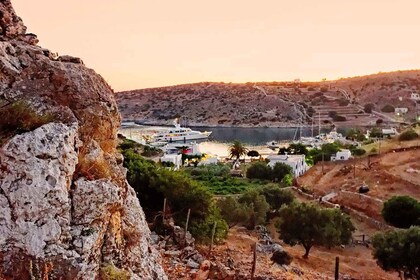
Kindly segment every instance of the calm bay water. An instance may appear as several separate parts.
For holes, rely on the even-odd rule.
[[[299,139],[300,135],[305,137],[312,136],[312,131],[310,127],[302,128],[283,127],[279,128],[271,127],[245,128],[239,127],[190,127],[194,130],[207,131],[213,131],[209,139],[210,141],[225,142],[229,143],[238,140],[245,144],[256,145],[264,145],[270,141],[287,141]],[[314,136],[318,134],[318,128],[314,129]],[[328,132],[329,130],[321,129],[321,132]]]
[[[205,131],[212,131],[211,135],[207,141],[200,142],[199,145],[201,152],[222,157],[228,156],[228,150],[229,146],[233,141],[238,140],[245,144],[246,148],[256,150],[265,155],[275,153],[275,152],[266,147],[266,143],[272,141],[284,142],[285,143],[294,139],[298,139],[300,135],[305,137],[312,136],[312,131],[311,127],[301,128],[301,130],[294,128],[281,128],[269,127],[253,128],[231,127],[189,127],[194,130]],[[163,127],[141,126],[137,126],[132,128],[125,128],[120,130],[126,137],[130,137],[136,140],[136,138],[143,134],[152,133],[157,130],[166,129]],[[344,134],[347,129],[343,127],[342,129],[338,129],[338,131]],[[313,135],[318,135],[318,128],[314,128]],[[331,130],[321,129],[322,134]]]

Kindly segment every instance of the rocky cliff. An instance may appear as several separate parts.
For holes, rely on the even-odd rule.
[[[37,45],[38,41],[35,35],[26,33],[26,28],[21,20],[15,13],[9,0],[0,0],[0,102],[1,128],[13,133],[3,133],[0,155],[0,279],[112,279],[166,279],[158,252],[150,245],[150,233],[142,210],[132,188],[127,184],[121,156],[116,150],[116,136],[120,118],[112,90],[102,78],[92,70],[85,67],[79,58],[68,56],[59,56]],[[23,120],[21,116],[31,116]],[[31,126],[34,122],[40,125]]]

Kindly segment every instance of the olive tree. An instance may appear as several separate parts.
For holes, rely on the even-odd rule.
[[[291,205],[284,207],[280,210],[280,215],[281,221],[277,225],[280,234],[280,238],[286,243],[293,246],[299,244],[303,246],[305,250],[304,258],[308,258],[310,250],[314,245],[319,245],[331,247],[341,244],[345,244],[350,241],[352,233],[355,229],[351,221],[349,216],[336,209],[323,209],[316,205],[308,203],[292,203]]]

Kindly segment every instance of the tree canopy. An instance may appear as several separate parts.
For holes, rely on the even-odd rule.
[[[255,150],[250,150],[249,152],[248,150],[247,156],[252,157],[256,157],[260,156],[259,152]]]
[[[276,186],[267,186],[260,189],[260,194],[264,195],[265,198],[267,202],[270,206],[271,210],[280,210],[281,206],[290,204],[294,201],[294,197],[291,191],[282,189],[280,187]]]
[[[312,157],[314,163],[316,163],[320,161],[322,161],[322,156],[324,159],[324,161],[330,161],[332,155],[337,153],[340,149],[339,145],[335,143],[326,143],[321,146],[321,149],[311,149],[309,152],[309,156]]]
[[[403,230],[399,229],[377,234],[372,239],[373,251],[373,255],[380,267],[387,271],[403,271],[406,277],[409,277],[415,279],[420,279],[420,226],[416,226]]]
[[[266,201],[265,197],[256,190],[250,190],[245,193],[240,197],[238,201],[243,204],[247,207],[251,208],[253,211],[249,212],[249,214],[246,226],[249,229],[253,229],[257,225],[265,223],[266,219],[266,215],[269,210],[270,206]]]
[[[286,152],[289,154],[295,154],[308,155],[308,150],[306,146],[304,144],[300,143],[292,143],[286,148],[280,148],[278,155],[279,154],[285,154]]]
[[[395,196],[385,202],[382,211],[382,215],[385,221],[391,225],[400,228],[408,228],[413,225],[420,225],[420,202],[413,198],[408,196]]]
[[[273,166],[271,174],[272,172],[272,175],[271,176],[273,181],[282,181],[285,176],[293,174],[293,170],[292,169],[289,165],[279,162],[278,162]]]
[[[419,136],[415,130],[411,129],[407,130],[400,134],[398,139],[401,141],[406,141],[413,140],[419,137]]]
[[[339,209],[323,209],[313,204],[307,203],[292,203],[291,205],[284,207],[280,210],[280,214],[281,222],[277,225],[280,234],[280,238],[286,243],[293,246],[299,244],[303,246],[305,250],[304,258],[308,258],[310,249],[315,245],[322,245],[330,247],[341,244],[345,244],[350,241],[352,233],[355,229],[348,215],[344,214]]]
[[[286,164],[277,162],[272,169],[266,162],[255,162],[247,168],[246,174],[247,178],[251,179],[272,180],[279,182],[283,180],[287,175],[292,175],[292,168]]]
[[[238,224],[245,224],[250,215],[251,208],[243,203],[239,203],[238,199],[231,197],[226,197],[217,201],[217,206],[219,207],[221,215],[225,219],[228,224],[229,228],[234,226]]]
[[[137,154],[134,150],[130,148],[122,151],[124,158],[124,166],[128,169],[127,176],[127,180],[134,189],[141,204],[148,218],[152,217],[162,209],[164,198],[167,199],[169,208],[176,223],[180,225],[184,224],[188,209],[191,210],[190,230],[194,237],[200,240],[204,240],[209,237],[214,222],[218,221],[216,232],[216,236],[220,239],[226,236],[227,232],[227,224],[221,217],[218,210],[214,205],[211,193],[202,185],[198,182],[190,178],[184,173],[163,168],[152,161],[147,160]]]
[[[246,155],[247,151],[246,147],[239,141],[238,142],[237,140],[233,142],[229,148],[229,154],[231,158],[236,157],[234,158],[238,159],[242,156]]]

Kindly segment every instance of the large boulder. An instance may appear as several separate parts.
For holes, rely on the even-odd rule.
[[[150,233],[142,209],[134,192],[125,179],[125,170],[122,166],[122,156],[116,151],[117,135],[120,119],[113,91],[100,75],[85,67],[81,59],[70,56],[59,56],[39,46],[35,35],[26,33],[26,28],[21,20],[15,13],[9,0],[0,0],[0,113],[8,112],[7,118],[1,118],[0,123],[13,118],[15,106],[26,106],[24,110],[30,110],[28,123],[38,116],[43,120],[35,129],[27,130],[18,127],[0,141],[0,279],[107,279],[118,274],[125,279],[167,279],[161,265],[161,257],[151,244]]]

